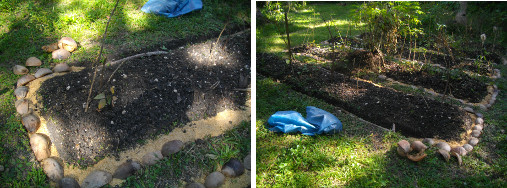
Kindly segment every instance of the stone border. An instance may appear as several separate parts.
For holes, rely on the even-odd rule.
[[[37,160],[50,180],[58,186],[65,187],[80,187],[75,174],[64,173],[69,169],[59,157],[57,150],[51,142],[44,119],[41,120],[40,115],[33,111],[36,104],[28,99],[29,87],[25,86],[36,79],[41,82],[58,75],[63,75],[68,72],[77,71],[81,71],[83,68],[70,67],[67,63],[59,63],[52,70],[45,68],[41,68],[36,71],[35,76],[30,75],[26,67],[19,65],[14,65],[13,70],[14,74],[23,75],[17,82],[17,87],[14,92],[17,100],[15,103],[16,110],[22,117],[22,123],[29,133],[31,147]],[[102,169],[96,168],[104,161],[115,164],[114,159],[103,159],[93,167],[86,170],[78,170],[78,174],[88,170],[87,177],[82,180],[81,187],[99,187],[109,184],[113,184],[117,185],[141,168],[156,164],[160,160],[178,152],[184,147],[185,143],[177,139],[172,139],[176,131],[183,133],[192,132],[197,135],[199,131],[202,138],[213,133],[208,129],[218,129],[223,132],[232,128],[232,121],[237,124],[242,121],[250,119],[250,100],[248,100],[246,110],[237,112],[227,110],[223,112],[219,112],[215,117],[204,120],[198,120],[213,124],[210,126],[195,126],[196,122],[188,122],[184,129],[176,129],[167,135],[164,135],[157,139],[150,141],[141,147],[148,145],[154,145],[162,149],[149,152],[145,151],[143,156],[139,157],[140,151],[129,151],[136,152],[138,158],[126,156],[122,156],[124,162],[117,166],[112,174],[113,169]],[[250,182],[251,155],[249,154],[241,161],[234,159],[230,160],[222,166],[222,170],[211,173],[205,179],[203,184],[197,182],[186,184],[187,187],[197,186],[198,187],[218,187],[224,184],[226,176],[232,178],[242,176],[245,180],[245,167],[248,171],[246,174],[246,181]],[[27,60],[26,66],[38,66],[42,65],[41,61],[34,57],[32,57]],[[154,52],[149,52],[148,55],[158,55],[164,53]],[[135,58],[139,56],[133,56],[127,59]],[[31,91],[33,96],[36,89]],[[194,141],[186,139],[187,142]],[[113,178],[120,180],[113,181]],[[233,187],[236,185],[228,185]]]

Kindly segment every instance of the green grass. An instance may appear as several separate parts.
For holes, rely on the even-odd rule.
[[[297,46],[305,43],[309,43],[313,42],[317,44],[325,40],[330,39],[329,31],[328,31],[328,24],[334,37],[338,36],[339,32],[342,36],[351,36],[359,34],[363,24],[355,25],[351,19],[352,14],[351,10],[358,5],[352,5],[342,6],[331,4],[313,4],[289,13],[289,27],[291,43],[291,46]],[[269,23],[257,28],[256,35],[257,39],[257,52],[262,52],[279,53],[286,49],[286,45],[283,38],[285,37],[285,29],[282,24],[277,24]],[[327,20],[327,26],[324,20]]]
[[[257,118],[256,122],[257,136],[257,187],[264,187],[335,187],[339,186],[354,187],[452,187],[475,186],[498,187],[506,184],[505,149],[506,145],[504,133],[499,133],[498,128],[505,129],[505,114],[501,114],[497,109],[485,113],[487,121],[496,124],[495,128],[487,126],[481,142],[471,153],[463,157],[463,165],[459,167],[454,157],[448,164],[435,154],[435,148],[431,148],[427,151],[428,157],[419,163],[415,163],[400,157],[396,153],[395,148],[398,141],[407,138],[398,133],[375,131],[373,127],[362,122],[351,116],[338,112],[337,108],[315,98],[298,93],[287,86],[276,82],[270,79],[262,79],[257,82]],[[344,126],[344,130],[341,134],[310,137],[297,134],[280,134],[269,131],[266,127],[269,116],[280,110],[295,110],[304,114],[305,107],[310,105],[315,106],[333,113],[341,120]],[[499,100],[495,107],[500,106],[505,106],[505,94]],[[502,115],[492,115],[488,113],[499,113]],[[496,149],[491,149],[492,145],[496,145]]]
[[[232,158],[242,160],[250,152],[250,122],[242,122],[233,129],[228,131],[222,135],[217,137],[202,139],[206,144],[201,144],[191,143],[179,152],[160,161],[156,164],[145,168],[129,178],[120,186],[125,187],[154,187],[155,185],[165,187],[174,187],[183,185],[178,185],[180,181],[189,179],[191,174],[208,174],[212,172],[221,170],[221,166],[226,162]]]
[[[0,173],[0,185],[10,187],[48,186],[46,177],[38,165],[32,162],[33,157],[27,134],[18,117],[14,108],[15,97],[13,96],[14,86],[19,76],[12,74],[12,66],[16,64],[24,64],[29,57],[34,56],[42,60],[44,67],[50,67],[50,64],[61,62],[80,62],[91,63],[98,55],[102,35],[105,29],[108,17],[115,4],[114,0],[50,0],[46,1],[24,0],[0,0],[0,7],[0,142],[0,165],[4,166],[6,171]],[[225,23],[230,22],[228,28],[237,27],[248,27],[250,20],[250,2],[240,0],[223,2],[219,1],[203,1],[204,5],[202,10],[193,12],[176,18],[168,18],[142,12],[140,9],[147,0],[120,0],[119,4],[109,26],[108,33],[105,43],[104,53],[106,56],[115,55],[119,56],[148,49],[158,48],[162,49],[170,40],[200,37],[220,33]],[[68,60],[51,60],[51,53],[46,53],[41,50],[41,46],[57,42],[63,36],[73,37],[80,45]],[[32,75],[38,68],[29,68]],[[223,34],[227,34],[231,30],[226,30]]]

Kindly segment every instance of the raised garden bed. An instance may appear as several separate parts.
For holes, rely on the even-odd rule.
[[[294,63],[292,67],[283,60],[276,56],[271,54],[257,54],[258,73],[277,79],[282,82],[287,84],[297,91],[320,98],[331,104],[339,106],[352,113],[366,120],[386,128],[391,129],[395,124],[395,129],[408,136],[420,138],[430,137],[443,139],[449,141],[454,141],[461,140],[466,130],[468,130],[472,124],[471,119],[465,111],[456,106],[441,102],[431,98],[407,94],[388,88],[378,86],[374,84],[358,80],[326,69],[317,65],[311,65],[299,63]]]
[[[248,31],[232,36],[220,45],[213,46],[213,56],[210,56],[210,47],[217,39],[198,44],[169,49],[168,54],[128,60],[124,63],[106,67],[104,72],[98,72],[104,75],[105,81],[112,74],[111,80],[105,83],[103,87],[94,86],[94,97],[100,93],[104,93],[109,103],[104,108],[98,109],[99,100],[92,100],[88,112],[84,112],[84,104],[87,98],[93,71],[89,68],[76,72],[54,77],[43,82],[38,92],[42,118],[47,119],[47,126],[53,143],[63,159],[68,163],[81,166],[86,166],[94,164],[100,159],[109,155],[116,155],[121,151],[132,148],[146,140],[168,132],[177,127],[190,121],[207,118],[227,109],[237,109],[242,108],[248,98],[248,94],[245,88],[249,87],[250,75],[250,36]],[[110,90],[114,86],[114,92]]]

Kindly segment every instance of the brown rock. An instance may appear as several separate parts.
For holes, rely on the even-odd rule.
[[[163,157],[160,151],[154,151],[156,152],[151,152],[144,155],[142,159],[142,161],[143,165],[147,166],[156,164],[157,162],[163,158]]]
[[[207,176],[205,180],[205,184],[206,188],[216,188],[221,186],[225,181],[225,177],[222,173],[218,172],[213,172]]]
[[[129,161],[127,161],[119,166],[118,167],[114,173],[113,176],[113,178],[121,179],[125,179],[133,174],[138,170],[142,168],[141,167],[139,163],[135,161],[127,160]]]
[[[52,73],[52,71],[50,69],[46,68],[40,68],[42,69],[38,69],[35,74],[34,73],[35,78],[39,78]]]
[[[58,43],[54,43],[52,44],[46,45],[42,47],[42,50],[46,52],[52,52],[58,49]]]
[[[30,101],[27,99],[19,99],[21,100],[17,100],[15,103],[16,110],[20,115],[24,115],[30,113],[31,111],[29,107],[30,105]]]
[[[68,37],[63,37],[58,43],[58,47],[62,49],[64,49],[70,52],[73,52],[76,48],[77,50],[77,43],[72,38]]]
[[[70,52],[64,49],[59,49],[52,52],[52,58],[55,59],[61,60],[69,58],[71,56]]]
[[[33,112],[22,117],[22,123],[27,130],[27,131],[31,133],[35,133],[38,129],[40,126],[40,121],[39,117],[35,115],[34,116]]]
[[[444,158],[446,162],[448,162],[450,158],[450,156],[449,152],[443,149],[439,149],[437,152]]]
[[[78,183],[74,178],[69,177],[65,177],[60,180],[59,185],[62,188],[80,188],[79,184]]]
[[[28,66],[41,66],[42,64],[41,60],[37,59],[39,58],[33,57],[31,57],[27,59],[25,65]]]
[[[241,175],[244,174],[245,169],[243,165],[240,161],[234,158],[233,158],[223,165],[221,172],[224,175],[228,177],[236,177]]]
[[[409,142],[405,140],[402,140],[398,142],[398,153],[402,156],[406,156],[400,153],[402,153],[406,154],[409,153],[412,149]]]
[[[83,180],[82,187],[85,188],[98,188],[103,186],[107,184],[112,181],[112,175],[108,172],[100,170],[96,170],[92,172]]]
[[[483,127],[480,125],[475,125],[472,130],[475,130],[482,131]]]
[[[450,152],[451,148],[446,142],[440,142],[436,144],[436,147],[440,149],[444,150],[448,152]]]
[[[179,140],[173,140],[164,144],[161,150],[162,155],[165,157],[166,157],[172,154],[179,152],[183,147],[183,142]]]
[[[28,73],[29,71],[26,67],[19,65],[15,65],[13,68],[13,73],[17,75],[24,75]]]
[[[460,147],[455,147],[451,149],[451,153],[453,153],[453,152],[459,155],[464,156],[465,156],[467,152],[463,147],[459,146]]]
[[[472,137],[469,141],[468,143],[472,146],[476,146],[478,144],[479,140],[478,138]]]
[[[36,78],[32,75],[23,75],[25,76],[20,77],[17,82],[17,87],[25,85],[31,81],[35,79]]]
[[[26,97],[28,92],[28,87],[24,86],[19,86],[21,87],[17,87],[14,91],[14,93],[16,97],[17,100],[22,99]]]
[[[414,155],[410,154],[406,155],[408,156],[406,157],[412,161],[416,162],[420,161],[426,157],[427,155],[426,153],[422,152]]]
[[[424,152],[427,148],[426,144],[425,146],[421,141],[413,141],[410,146],[411,146],[411,149],[414,150],[419,153],[420,152]]]
[[[478,138],[481,134],[481,132],[477,130],[473,130],[471,134],[472,137],[474,137]]]
[[[57,64],[53,69],[54,72],[57,73],[62,72],[66,72],[70,71],[70,67],[65,63],[59,63],[61,64]]]
[[[451,152],[451,155],[456,157],[458,161],[458,163],[461,167],[462,164],[462,160],[461,155],[458,154],[454,152]]]
[[[429,146],[433,146],[435,144],[433,139],[429,138],[425,138],[422,142],[428,145]]]
[[[64,174],[64,170],[62,166],[59,164],[57,160],[51,157],[43,160],[41,164],[42,164],[43,169],[46,174],[51,181],[57,182],[61,179],[62,179]]]
[[[44,135],[39,133],[34,133],[36,134],[32,134],[30,138],[30,142],[31,148],[33,151],[37,160],[37,161],[41,161],[45,159],[50,157],[51,153],[50,146],[50,141],[48,137]]]
[[[467,153],[473,150],[473,146],[472,146],[469,144],[464,144],[463,147],[467,152]]]

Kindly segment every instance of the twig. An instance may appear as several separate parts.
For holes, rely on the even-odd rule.
[[[245,89],[241,88],[236,88],[232,90],[237,91],[242,91],[249,92],[252,90],[249,88],[243,88]]]
[[[218,45],[219,40],[221,36],[229,22],[226,22],[225,26],[224,24],[224,27],[219,35],[219,38],[218,36],[216,43],[214,44]],[[210,57],[210,61],[212,59],[213,55],[212,51],[213,47],[213,45],[211,45],[210,50],[210,55],[211,53]]]
[[[119,2],[119,0],[117,0],[115,5],[108,19],[103,37],[102,38],[101,48],[98,56],[95,63],[95,69],[94,74],[92,80],[91,86],[88,95],[85,110],[86,113],[87,111],[90,101],[94,83],[95,81],[96,75],[98,68],[98,63],[100,62],[102,55],[105,38],[106,38],[107,34],[108,27],[111,19]]]
[[[117,71],[123,64],[125,62],[132,59],[140,57],[152,56],[155,55],[166,54],[169,52],[163,51],[154,51],[156,52],[151,52],[143,53],[127,57],[110,63],[110,65],[114,65],[120,63],[121,63],[113,72],[110,76],[106,83],[108,83],[111,79],[113,76]]]

